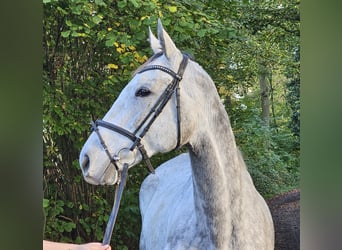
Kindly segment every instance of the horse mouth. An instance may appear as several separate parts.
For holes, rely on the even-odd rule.
[[[84,176],[85,181],[90,184],[95,185],[104,185],[100,182],[102,181],[98,179],[91,176]]]
[[[103,173],[98,175],[91,175],[88,170],[88,172],[83,173],[83,176],[86,182],[93,185],[113,185],[116,183],[117,179],[117,173],[113,165],[111,164],[109,164],[105,169]]]
[[[116,181],[115,175],[113,175],[108,177],[105,175],[104,175],[100,177],[90,176],[84,176],[85,181],[90,184],[95,185],[113,185],[117,182]]]
[[[80,163],[84,179],[87,183],[94,185],[114,185],[117,179],[117,173],[114,166],[110,163],[106,166],[102,172],[100,171],[94,171],[94,166],[90,166],[95,164],[96,166],[95,162],[91,163],[89,156],[87,154],[83,155],[82,155],[80,159]]]

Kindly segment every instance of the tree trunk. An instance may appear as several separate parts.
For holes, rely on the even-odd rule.
[[[269,126],[270,107],[269,96],[269,88],[268,86],[266,77],[267,75],[266,71],[262,72],[261,72],[259,76],[260,92],[261,103],[262,113],[262,119],[264,123],[265,126]]]

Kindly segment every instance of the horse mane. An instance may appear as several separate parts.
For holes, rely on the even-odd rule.
[[[155,54],[151,57],[145,62],[141,65],[132,73],[132,77],[133,77],[143,68],[152,62],[156,59],[162,56],[163,54],[162,50],[161,52],[159,52]],[[182,53],[187,56],[190,60],[194,61],[194,56],[192,54],[185,52]]]
[[[151,57],[145,62],[136,69],[132,74],[133,77],[143,68],[148,65],[148,64],[152,62],[156,59],[162,56],[163,54],[162,50],[161,52],[159,52],[155,54]]]

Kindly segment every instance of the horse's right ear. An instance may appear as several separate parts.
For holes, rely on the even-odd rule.
[[[154,35],[152,32],[150,26],[149,29],[149,40],[152,51],[153,49],[154,54],[156,54],[162,51],[162,49],[161,45],[159,41]]]
[[[162,48],[162,50],[164,54],[168,59],[169,60],[175,60],[175,58],[182,58],[182,54],[181,53],[176,46],[169,35],[168,34],[164,29],[160,18],[158,18],[158,38]]]

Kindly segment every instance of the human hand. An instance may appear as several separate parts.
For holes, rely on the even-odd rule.
[[[111,246],[107,245],[103,245],[100,243],[85,243],[87,244],[82,244],[77,246],[76,250],[111,250]]]

